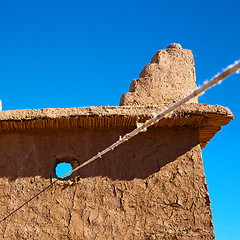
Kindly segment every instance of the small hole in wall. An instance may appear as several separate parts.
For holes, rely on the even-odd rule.
[[[62,162],[63,163],[58,163],[55,169],[56,175],[59,179],[60,178],[69,172],[73,170],[72,165],[70,163]],[[63,179],[71,175],[71,174],[68,175],[63,178]]]

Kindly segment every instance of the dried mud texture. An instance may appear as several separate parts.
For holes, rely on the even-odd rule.
[[[0,235],[5,239],[131,239],[214,239],[210,202],[202,163],[198,129],[180,128],[156,128],[140,134],[106,155],[102,158],[80,170],[74,178],[59,182],[16,213],[0,225]],[[76,166],[106,147],[121,135],[125,134],[130,129],[67,129],[63,130],[45,129],[14,132],[9,131],[0,133],[0,169],[0,217],[2,218],[51,182],[54,169],[58,161],[65,160]]]
[[[76,129],[80,128],[89,129],[97,129],[122,128],[137,127],[137,122],[144,122],[167,108],[162,105],[158,106],[154,106],[132,106],[92,107],[69,108],[61,109],[54,108],[50,109],[31,109],[0,112],[0,132],[11,131],[23,131],[28,129],[32,129],[36,130],[41,129]],[[221,128],[223,126],[227,125],[234,117],[230,110],[228,108],[216,105],[197,104],[191,103],[193,104],[185,104],[156,123],[153,127],[160,127],[164,128],[171,127],[185,128],[187,127],[199,129],[199,136],[201,147],[205,147],[210,140]]]
[[[4,123],[6,124],[12,121],[19,123],[26,121],[40,120],[50,119],[48,120],[61,119],[69,119],[72,117],[82,117],[89,118],[93,117],[106,118],[122,117],[129,118],[137,118],[152,117],[157,114],[166,109],[166,105],[149,105],[147,106],[97,106],[87,107],[65,108],[56,108],[34,109],[13,110],[9,110],[0,112],[0,130],[4,130]],[[229,109],[225,107],[217,105],[199,104],[193,103],[191,104],[184,104],[174,111],[168,114],[165,118],[179,118],[188,115],[204,115],[213,114],[222,115],[226,116],[233,117],[233,115]],[[14,124],[9,124],[9,129],[14,131]],[[117,126],[125,126],[119,122]],[[104,125],[100,127],[108,127]],[[58,127],[53,125],[56,129]]]
[[[180,44],[172,44],[166,49],[158,51],[153,57],[150,63],[145,66],[140,74],[138,79],[133,80],[130,86],[130,92],[123,94],[120,101],[120,105],[167,105],[175,103],[181,99],[186,96],[196,88],[195,67],[192,51],[186,49],[182,49]],[[191,100],[190,99],[189,103],[193,102],[194,103],[198,102],[197,98],[195,98]]]

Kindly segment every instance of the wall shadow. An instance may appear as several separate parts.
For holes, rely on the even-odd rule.
[[[192,129],[186,130],[188,129],[162,130],[160,131],[155,129],[137,136],[120,146],[116,149],[106,154],[106,155],[92,163],[79,170],[76,175],[77,175],[83,178],[98,176],[108,177],[114,180],[118,179],[123,180],[131,180],[135,178],[144,179],[156,172],[160,171],[162,167],[172,162],[189,151],[199,143],[198,131]]]
[[[74,168],[90,158],[117,140],[119,136],[129,132],[129,129],[95,130],[80,130],[45,131],[41,132],[17,132],[1,136],[0,141],[2,148],[0,152],[0,178],[6,177],[12,180],[22,177],[34,177],[39,176],[46,179],[50,179],[55,177],[54,170],[57,163],[63,161],[70,162]],[[84,178],[100,176],[115,179],[130,180],[136,178],[144,179],[152,174],[157,172],[164,166],[172,162],[189,151],[194,147],[199,144],[199,135],[197,129],[174,128],[158,129],[153,128],[136,136],[112,151],[81,169],[68,178],[77,177]]]

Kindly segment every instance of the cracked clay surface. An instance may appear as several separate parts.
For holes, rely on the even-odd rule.
[[[137,136],[97,161],[80,170],[74,178],[59,182],[0,225],[1,235],[6,239],[214,239],[210,203],[202,162],[197,129],[163,129],[159,128],[150,130]],[[51,182],[52,163],[57,157],[78,159],[79,164],[108,145],[126,132],[126,129],[104,130],[80,130],[36,131],[29,131],[17,134],[5,133],[0,136],[0,144],[6,146],[0,149],[1,161],[0,191],[2,196],[0,200],[0,213],[2,217],[14,209]],[[11,140],[12,146],[8,144]]]

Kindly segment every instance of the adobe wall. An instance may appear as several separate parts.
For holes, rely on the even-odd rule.
[[[75,178],[59,182],[19,211],[0,225],[0,235],[7,239],[214,239],[210,202],[202,162],[198,130],[189,128],[155,128],[139,135],[107,154],[101,159],[81,169]],[[0,217],[2,218],[8,213],[27,200],[50,183],[56,159],[65,157],[72,160],[74,166],[83,162],[118,139],[122,135],[130,130],[124,129],[83,130],[52,130],[12,132],[1,132],[0,137],[0,170]]]
[[[160,104],[167,105],[174,104],[193,91],[196,87],[195,65],[192,51],[186,49],[182,49],[181,45],[176,43],[168,46],[167,49],[159,50],[152,58],[151,62],[145,66],[139,75],[138,79],[133,80],[130,86],[130,91],[122,95],[120,102],[120,106],[127,105],[162,105]],[[196,103],[198,102],[198,98],[194,98],[188,102]]]

